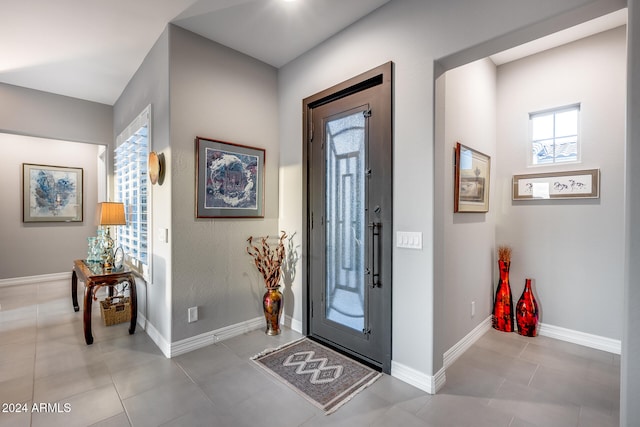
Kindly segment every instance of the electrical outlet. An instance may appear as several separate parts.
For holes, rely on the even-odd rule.
[[[471,304],[471,317],[474,317],[475,315],[475,301],[472,301]]]
[[[192,323],[198,320],[198,307],[196,306],[194,307],[192,307],[188,308],[188,323]]]

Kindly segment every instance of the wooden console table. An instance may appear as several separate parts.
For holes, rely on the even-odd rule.
[[[93,343],[93,338],[91,326],[91,318],[92,304],[94,296],[94,288],[105,286],[109,286],[109,295],[113,295],[113,288],[119,284],[126,282],[129,283],[131,307],[131,318],[129,334],[134,334],[137,320],[137,296],[136,291],[135,278],[132,272],[125,269],[115,270],[105,270],[97,263],[88,263],[83,260],[75,260],[72,273],[71,289],[74,311],[79,311],[77,292],[77,283],[79,278],[85,285],[84,296],[83,319],[84,332],[86,344],[89,345]]]

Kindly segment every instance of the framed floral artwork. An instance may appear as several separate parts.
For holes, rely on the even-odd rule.
[[[54,166],[23,163],[23,222],[83,222],[83,168]]]

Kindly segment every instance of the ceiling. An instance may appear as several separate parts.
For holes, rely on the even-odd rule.
[[[113,105],[158,38],[170,22],[261,60],[276,67],[280,67],[389,1],[382,0],[134,0],[0,0],[0,82]]]
[[[622,9],[584,23],[513,48],[491,56],[490,57],[496,65],[501,65],[542,51],[578,40],[598,33],[627,24],[627,9]]]
[[[0,0],[0,82],[102,103],[113,105],[158,38],[170,22],[277,67],[282,66],[391,0],[108,0]],[[610,18],[594,26],[592,30],[580,30],[579,34],[547,39],[544,45],[529,44],[525,51],[512,50],[505,54],[492,57],[495,63],[502,63],[560,44],[626,23],[626,9],[623,17]]]

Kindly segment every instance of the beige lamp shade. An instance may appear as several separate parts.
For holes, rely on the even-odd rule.
[[[102,202],[98,204],[98,217],[99,225],[105,226],[114,225],[126,225],[126,220],[124,207],[124,203],[114,202]]]

